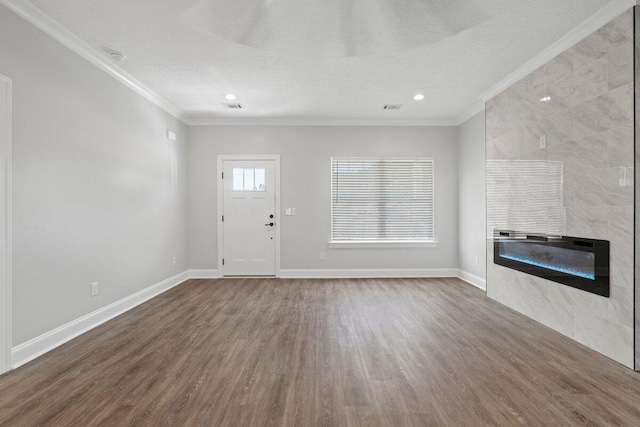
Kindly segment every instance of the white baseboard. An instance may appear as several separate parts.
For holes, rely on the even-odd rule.
[[[189,269],[188,272],[188,277],[191,279],[215,279],[220,278],[218,270],[214,269]]]
[[[485,291],[486,291],[486,279],[481,277],[459,269],[458,272],[457,277],[462,280]]]
[[[186,281],[189,277],[188,272],[185,271],[104,307],[57,328],[20,345],[12,348],[12,365],[14,369],[34,359],[84,333],[133,308],[162,293]]]
[[[281,269],[280,278],[414,278],[437,277],[458,277],[458,270],[454,268],[435,268],[431,269]]]
[[[84,333],[176,286],[191,278],[198,279],[212,279],[219,278],[217,270],[194,269],[185,271],[75,320],[22,344],[12,348],[12,368],[17,368]],[[281,269],[281,278],[406,278],[457,277],[481,289],[486,290],[486,280],[462,270],[451,268],[436,268],[432,269]]]

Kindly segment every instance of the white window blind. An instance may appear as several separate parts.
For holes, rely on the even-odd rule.
[[[434,240],[434,163],[432,159],[422,158],[332,158],[332,237],[333,242],[426,242]]]

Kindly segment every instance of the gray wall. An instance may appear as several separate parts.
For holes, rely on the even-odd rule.
[[[281,217],[281,269],[384,268],[457,268],[457,129],[452,127],[306,127],[221,126],[189,127],[188,134],[188,203],[189,267],[195,269],[217,269],[216,191],[216,156],[220,154],[281,154],[281,207],[296,207],[297,216]],[[437,248],[387,249],[329,249],[327,244],[330,236],[330,160],[331,156],[426,156],[434,158],[436,171],[435,220],[436,237],[440,242]],[[326,252],[326,261],[320,261],[319,252]]]
[[[13,79],[13,340],[15,346],[180,272],[186,269],[186,233],[185,126],[0,5],[0,73]],[[165,128],[174,129],[179,136],[176,144],[165,139]],[[90,283],[97,281],[100,285],[99,295],[90,298]],[[174,255],[178,258],[177,266],[171,265]]]
[[[485,115],[483,111],[458,127],[458,268],[464,271],[485,279],[486,275],[485,192]],[[475,263],[476,257],[480,260],[476,267]]]
[[[635,246],[635,341],[635,369],[640,371],[640,267],[640,236],[640,215],[637,213],[640,212],[640,198],[636,194],[635,203]],[[635,181],[636,188],[640,188],[640,174],[637,172],[640,165],[640,136],[636,131],[635,140],[635,166],[636,168]],[[640,31],[635,30],[635,34],[634,47],[635,57],[640,59]],[[636,65],[634,75],[635,87],[640,89],[640,67]],[[640,8],[637,1],[634,13],[636,27],[640,22]],[[640,91],[636,90],[635,99],[635,105],[640,105]],[[635,122],[636,130],[640,122],[640,115],[636,111]]]
[[[633,13],[628,11],[488,102],[486,111],[487,155],[487,224],[489,233],[495,227],[528,232],[556,233],[609,240],[611,245],[611,298],[606,298],[492,264],[493,252],[488,249],[487,292],[490,297],[632,368],[634,349],[633,282],[634,154],[633,53]],[[541,136],[546,136],[546,149],[540,146]],[[546,96],[552,97],[547,103],[539,101]]]

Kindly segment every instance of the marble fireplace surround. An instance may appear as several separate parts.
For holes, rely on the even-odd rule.
[[[635,349],[634,345],[634,210],[636,205],[634,171],[634,10],[630,9],[530,74],[486,102],[487,257],[487,295],[492,298],[601,353],[606,355],[630,368],[634,368]],[[533,233],[569,235],[610,241],[610,274],[611,296],[607,298],[494,264],[493,259],[493,231],[497,228]]]

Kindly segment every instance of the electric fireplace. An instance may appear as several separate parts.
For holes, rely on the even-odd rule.
[[[609,297],[610,293],[609,280],[609,241],[567,236],[559,236],[540,234],[529,234],[506,230],[494,230],[494,263],[526,273],[603,296]]]

